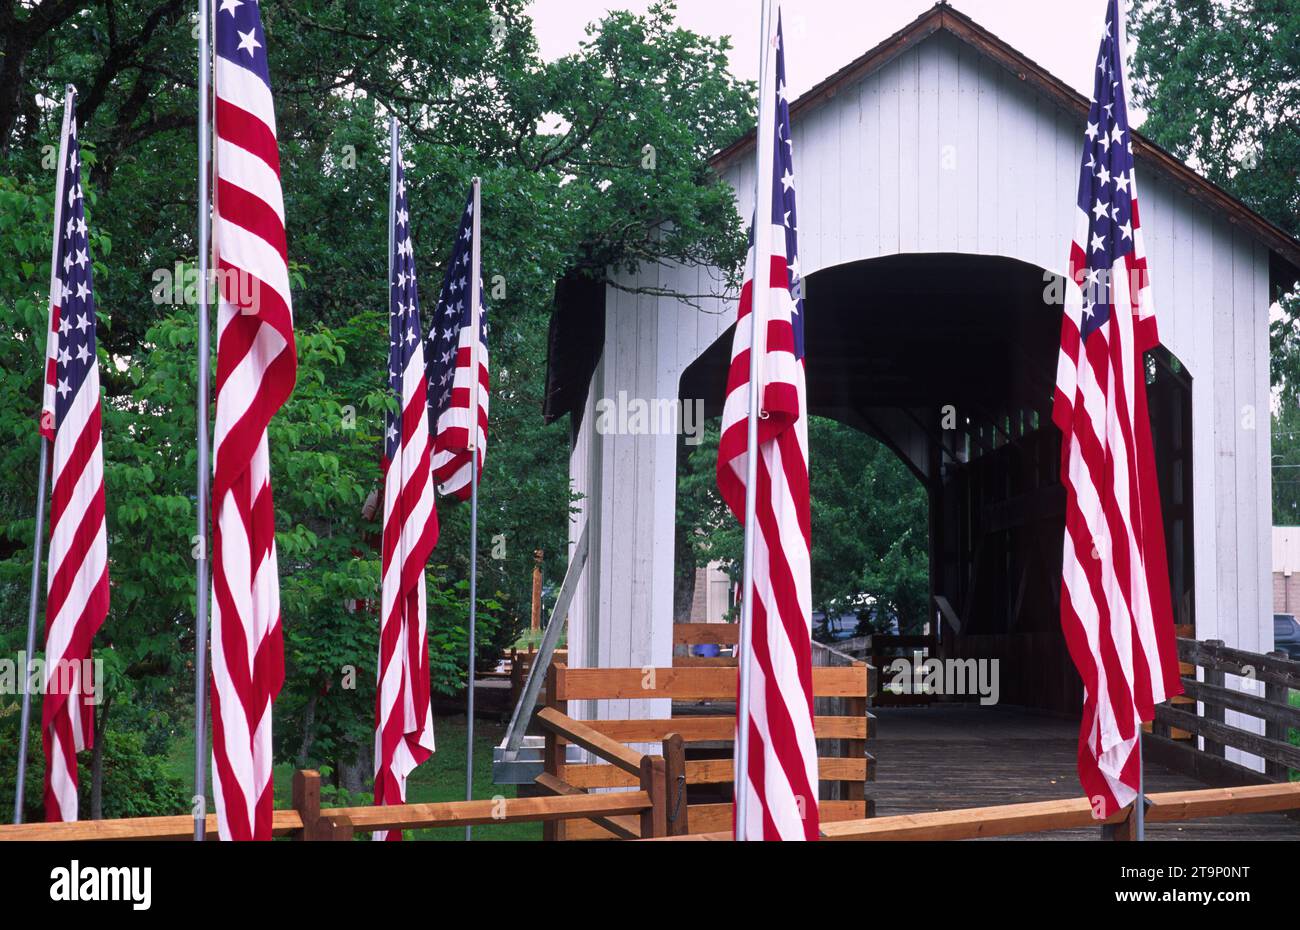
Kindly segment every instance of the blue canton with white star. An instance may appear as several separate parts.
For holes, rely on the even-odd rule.
[[[795,307],[792,322],[795,356],[802,361],[805,353],[802,275],[799,263],[797,239],[797,218],[789,108],[785,74],[784,44],[781,20],[778,13],[775,79],[776,123],[771,223],[775,226],[784,226],[786,244],[785,251],[789,275],[790,291]]]
[[[387,413],[385,432],[385,456],[390,461],[397,459],[402,443],[402,412],[406,403],[402,393],[403,375],[420,344],[422,330],[419,315],[419,304],[404,168],[399,156],[396,168],[396,188],[390,287],[390,348],[388,368],[388,385],[397,400],[397,411]]]
[[[470,299],[473,225],[473,195],[472,190],[463,211],[437,303],[432,314],[425,348],[429,387],[429,403],[434,425],[450,404],[456,369],[461,330],[472,325],[471,303]],[[487,309],[480,284],[480,344],[487,346]]]
[[[93,290],[93,272],[81,184],[79,148],[75,115],[70,122],[63,186],[60,192],[62,216],[55,267],[59,291],[59,314],[55,368],[55,421],[52,428],[57,431],[86,379],[95,360],[97,322]]]
[[[265,50],[265,38],[258,3],[254,0],[219,0],[214,27],[215,50],[217,55],[246,69],[255,74],[270,88],[270,81]]]
[[[1080,332],[1084,339],[1110,319],[1112,308],[1107,284],[1116,262],[1133,252],[1133,161],[1122,73],[1122,51],[1118,37],[1117,0],[1109,0],[1105,34],[1100,44],[1093,97],[1087,121],[1078,198],[1078,207],[1089,215],[1087,241],[1078,243],[1086,255],[1087,277],[1083,283],[1084,301]]]

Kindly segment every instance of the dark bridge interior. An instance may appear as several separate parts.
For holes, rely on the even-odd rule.
[[[1050,419],[1061,311],[1043,298],[1054,277],[1040,268],[1008,258],[951,254],[905,254],[824,269],[806,278],[807,380],[811,412],[860,428],[892,449],[928,489],[932,631],[941,634],[944,656],[1000,659],[1001,701],[1077,715],[1082,689],[1060,635],[1058,614],[1064,497],[1058,478],[1060,435]],[[1177,622],[1192,623],[1191,428],[1190,374],[1162,348],[1148,356],[1147,378]],[[708,415],[719,415],[732,339],[729,330],[682,374],[681,397],[704,398]]]

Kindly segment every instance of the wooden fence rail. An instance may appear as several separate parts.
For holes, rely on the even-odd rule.
[[[838,841],[958,840],[1028,834],[1101,825],[1085,797],[1066,799],[822,823],[822,839]],[[1300,782],[1158,793],[1148,795],[1147,823],[1183,821],[1244,814],[1276,812],[1300,809]],[[1103,823],[1114,827],[1112,839],[1132,840],[1131,808],[1125,808]],[[667,838],[677,840],[729,841],[733,838],[730,832],[714,832]]]
[[[517,798],[378,806],[320,808],[320,777],[316,771],[299,770],[293,780],[293,809],[273,812],[273,835],[311,841],[352,839],[355,833],[381,830],[456,827],[522,822],[549,822],[577,819],[605,820],[627,816],[640,817],[638,836],[665,836],[666,800],[658,789],[592,795],[583,793],[562,796]],[[193,818],[188,815],[92,821],[0,825],[0,840],[183,840],[193,837]],[[207,814],[207,836],[217,838],[217,817]]]
[[[1300,769],[1300,746],[1289,744],[1288,731],[1300,728],[1300,707],[1290,706],[1290,691],[1300,689],[1300,663],[1279,652],[1264,655],[1229,647],[1216,640],[1201,641],[1180,637],[1177,642],[1180,661],[1186,663],[1182,680],[1186,697],[1181,703],[1158,705],[1153,730],[1154,737],[1167,739],[1178,730],[1204,739],[1203,754],[1223,760],[1226,746],[1263,758],[1267,780],[1286,781],[1289,769]],[[1226,710],[1263,721],[1263,735],[1226,722]],[[1226,674],[1246,678],[1246,689],[1227,687]],[[1203,671],[1198,679],[1197,668]]]
[[[730,840],[730,832],[682,834],[666,830],[671,809],[663,792],[641,790],[591,795],[557,781],[554,796],[376,807],[320,808],[319,774],[300,770],[294,777],[294,810],[275,811],[273,834],[301,840],[351,840],[355,833],[384,829],[409,829],[529,821],[593,820],[614,835],[629,839]],[[1099,825],[1086,798],[1060,800],[822,823],[823,839],[843,841],[900,840],[952,840],[1026,834]],[[1158,823],[1300,809],[1300,782],[1148,794],[1147,822]],[[180,840],[192,837],[193,821],[188,815],[65,823],[0,825],[0,840]],[[1117,839],[1131,839],[1129,807],[1104,822],[1118,828],[1111,834]],[[216,816],[208,815],[209,838],[216,837]],[[550,776],[537,779],[543,786]]]

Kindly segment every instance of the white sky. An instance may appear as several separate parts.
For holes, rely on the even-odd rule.
[[[786,36],[787,84],[796,97],[903,27],[932,6],[934,0],[784,0],[782,12]],[[1106,0],[950,0],[953,6],[1086,96],[1091,96],[1093,71],[1105,15]],[[677,16],[680,26],[708,36],[732,36],[731,70],[738,78],[757,80],[759,9],[758,0],[678,0]],[[628,9],[643,14],[651,0],[532,0],[528,7],[542,56],[546,61],[577,50],[587,24],[598,20],[610,9]]]

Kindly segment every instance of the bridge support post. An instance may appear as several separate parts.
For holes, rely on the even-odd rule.
[[[1288,701],[1289,689],[1284,685],[1270,681],[1265,683],[1265,700],[1272,704],[1285,707]],[[1288,741],[1289,726],[1272,719],[1265,718],[1265,737],[1284,743]],[[1265,774],[1272,780],[1284,782],[1288,779],[1288,766],[1274,760],[1265,758]],[[1273,658],[1290,659],[1287,654],[1278,649],[1268,654]]]
[[[1222,688],[1226,686],[1225,673],[1219,668],[1211,667],[1207,665],[1204,670],[1204,680],[1206,684]],[[1221,723],[1225,723],[1225,715],[1223,706],[1218,704],[1204,703],[1204,719]],[[1225,758],[1225,746],[1204,736],[1204,744],[1203,751],[1207,754],[1221,758]],[[1212,649],[1224,646],[1224,642],[1220,640],[1206,640],[1204,644]]]

